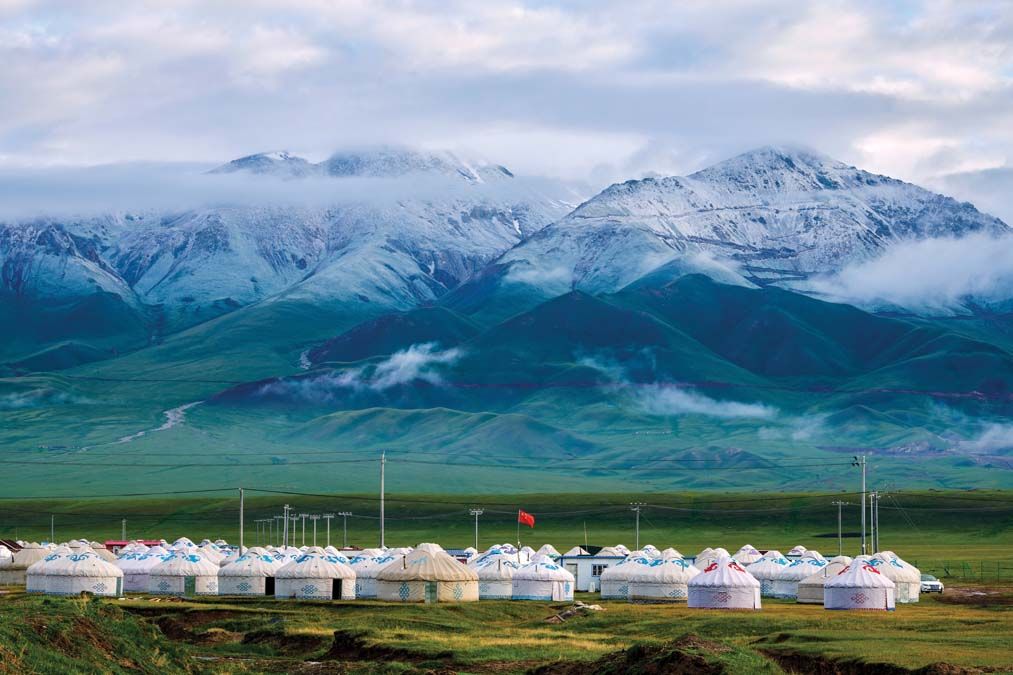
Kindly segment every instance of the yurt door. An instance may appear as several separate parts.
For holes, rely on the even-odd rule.
[[[342,595],[341,594],[342,579],[333,579],[332,582],[332,591],[331,593],[332,599],[341,599]]]
[[[116,579],[116,596],[118,597],[123,595],[123,578],[121,577]]]
[[[189,597],[193,597],[196,593],[196,577],[188,576],[184,578],[184,596]]]
[[[267,577],[265,580],[265,596],[275,596],[275,577]]]
[[[425,587],[425,603],[429,604],[438,603],[438,582],[426,582]]]

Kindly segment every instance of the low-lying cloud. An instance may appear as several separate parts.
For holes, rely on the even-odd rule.
[[[694,414],[720,418],[752,418],[767,419],[775,417],[777,413],[776,408],[757,403],[745,403],[733,401],[721,401],[672,385],[650,385],[638,390],[635,397],[639,404],[649,413],[659,415],[677,415]]]
[[[936,238],[894,245],[877,259],[850,266],[834,276],[816,280],[813,285],[815,290],[832,298],[866,306],[895,305],[913,310],[948,311],[958,308],[968,301],[979,303],[996,303],[1013,299],[1013,234],[994,236],[986,234],[974,234],[961,238]]]
[[[603,374],[610,382],[607,386],[629,392],[638,407],[650,414],[671,416],[693,414],[726,419],[739,418],[754,418],[767,419],[774,418],[778,412],[776,408],[762,404],[713,399],[703,394],[675,384],[652,383],[646,384],[633,382],[628,378],[628,368],[614,359],[599,354],[582,356],[576,360],[579,365],[594,369]],[[637,366],[650,364],[653,372],[653,354],[643,350],[635,356]]]
[[[70,394],[49,389],[37,389],[28,391],[14,393],[0,396],[0,411],[12,411],[83,402],[80,399]]]
[[[978,435],[970,439],[958,442],[959,448],[968,452],[984,454],[1002,451],[1013,451],[1013,424],[990,423]]]
[[[444,381],[440,370],[457,362],[463,354],[458,347],[440,351],[436,343],[420,343],[396,352],[386,359],[376,364],[336,371],[322,375],[275,381],[260,388],[256,394],[263,397],[292,397],[325,404],[350,393],[361,392],[382,392],[391,388],[416,382],[422,382],[432,385],[441,385]]]

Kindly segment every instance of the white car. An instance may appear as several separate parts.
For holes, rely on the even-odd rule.
[[[920,589],[922,593],[942,593],[944,589],[943,583],[933,576],[926,574],[921,574],[921,587]]]

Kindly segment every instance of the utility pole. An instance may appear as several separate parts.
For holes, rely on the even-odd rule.
[[[240,487],[239,490],[239,549],[240,556],[245,553],[244,538],[244,489]]]
[[[862,497],[861,506],[861,555],[867,555],[866,528],[866,518],[867,490],[866,486],[867,470],[866,455],[854,456],[854,460],[852,466],[860,467],[861,471],[861,493]]]
[[[478,532],[479,528],[479,517],[484,513],[483,509],[479,508],[471,508],[469,511],[470,515],[474,516],[474,522],[475,542],[474,546],[477,552],[479,549],[479,536]]]
[[[299,520],[298,516],[294,512],[293,508],[290,518],[291,523],[290,538],[289,545],[294,547],[295,541],[296,526]]]
[[[298,516],[302,519],[302,541],[301,546],[306,546],[306,539],[305,535],[306,533],[305,528],[306,520],[309,514],[303,513]]]
[[[347,533],[347,517],[354,515],[350,512],[340,512],[336,515],[339,515],[343,517],[343,548],[348,548]]]
[[[875,504],[877,496],[877,492],[872,490],[869,494],[869,515],[868,513],[870,531],[869,540],[869,551],[870,555],[874,555],[877,551],[876,541],[877,537],[875,522]]]
[[[845,505],[850,505],[850,503],[838,500],[831,503],[838,507],[838,538],[839,548],[838,555],[843,555],[842,521],[842,507]]]
[[[282,516],[276,516],[278,515],[272,517],[272,521],[274,525],[272,529],[272,538],[270,544],[275,546],[275,541],[280,540],[281,529],[281,525],[278,521],[284,517]]]
[[[288,544],[288,534],[289,520],[288,515],[290,508],[290,506],[286,504],[283,508],[283,525],[282,546],[287,548]]]
[[[331,513],[322,514],[322,518],[326,520],[326,546],[330,546],[330,525],[331,519],[335,518],[335,514]]]
[[[126,520],[125,518],[121,520],[121,541],[126,541]]]
[[[51,513],[51,530],[50,543],[55,543],[55,515]]]
[[[881,534],[879,520],[879,502],[882,495],[877,491],[875,494],[874,510],[873,515],[875,534],[873,545],[876,553],[880,551],[880,536]]]
[[[317,514],[309,515],[310,520],[312,521],[313,527],[313,538],[312,540],[314,548],[317,546],[317,522],[321,516]]]
[[[639,525],[640,515],[642,507],[647,505],[644,503],[631,503],[630,507],[632,511],[636,512],[636,519],[635,550],[640,550],[639,543]]]
[[[380,549],[385,548],[385,451],[381,453],[380,472]]]

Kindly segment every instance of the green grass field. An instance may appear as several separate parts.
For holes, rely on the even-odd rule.
[[[474,545],[474,521],[467,511],[472,505],[484,508],[479,531],[480,548],[517,539],[516,510],[521,507],[537,516],[535,529],[521,529],[521,541],[536,547],[549,542],[561,551],[585,542],[595,545],[635,544],[634,515],[629,509],[630,502],[646,502],[640,519],[641,545],[672,546],[689,556],[708,546],[722,546],[733,552],[747,542],[762,549],[787,550],[799,543],[829,555],[837,553],[837,498],[857,505],[859,496],[768,493],[719,493],[601,494],[447,495],[389,494],[386,505],[386,543],[392,547],[434,540],[447,548]],[[1006,491],[936,492],[898,492],[880,500],[881,547],[933,570],[946,561],[972,564],[979,577],[984,563],[991,570],[1006,562],[1005,573],[1013,577],[1013,493]],[[238,492],[218,496],[28,501],[0,500],[0,537],[48,541],[52,514],[57,541],[81,536],[93,540],[119,539],[122,519],[127,519],[127,538],[164,538],[171,541],[180,536],[238,541]],[[268,544],[268,533],[255,522],[280,514],[283,504],[290,504],[298,514],[349,511],[348,542],[351,546],[376,546],[379,542],[379,507],[375,494],[354,494],[332,497],[247,493],[245,504],[245,544]],[[860,511],[852,504],[843,509],[844,553],[857,554]],[[341,518],[331,521],[331,544],[342,545]],[[325,521],[319,521],[317,543],[325,543]],[[312,523],[307,520],[306,541],[312,544]],[[302,526],[298,521],[295,542],[302,544]],[[971,576],[962,566],[962,575]]]
[[[642,605],[602,601],[603,610],[555,624],[545,622],[566,605],[535,602],[482,602],[462,605],[406,606],[369,601],[335,603],[277,602],[227,598],[172,603],[136,595],[124,600],[49,599],[9,593],[0,600],[0,672],[154,672],[515,673],[548,666],[543,672],[638,672],[713,672],[746,673],[817,672],[903,673],[942,661],[954,667],[946,673],[980,672],[961,668],[985,668],[1004,673],[1013,667],[1013,626],[1009,612],[1012,595],[1006,587],[992,605],[960,603],[950,596],[925,598],[916,605],[899,606],[894,613],[829,612],[820,607],[765,599],[761,612],[712,612],[688,609],[683,605]],[[616,669],[616,651],[636,646]],[[670,670],[650,670],[650,659],[669,664]],[[853,670],[832,670],[830,664],[851,663]],[[597,602],[596,596],[585,595],[582,600]]]

